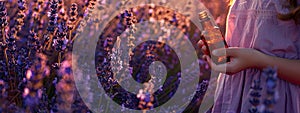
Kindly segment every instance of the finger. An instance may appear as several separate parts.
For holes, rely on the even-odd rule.
[[[207,51],[207,47],[205,46],[203,46],[201,47],[202,51]]]
[[[203,58],[206,62],[207,60],[207,62],[212,69],[212,67],[213,63],[214,64],[211,58],[207,55],[203,55]]]
[[[203,55],[203,58],[206,62],[207,60],[207,62],[213,71],[221,73],[224,73],[228,75],[232,75],[232,74],[236,73],[235,70],[236,66],[234,66],[236,62],[236,61],[233,60],[233,61],[222,64],[218,64],[218,65],[213,62],[211,58],[207,55]]]
[[[204,44],[205,43],[201,40],[200,41],[199,39],[198,44],[201,48]]]
[[[207,61],[205,55],[203,55],[202,58],[204,61]]]
[[[205,57],[204,55],[205,59],[213,71],[224,73],[226,72],[226,69],[223,69],[224,66],[222,64],[218,65],[215,64],[209,56],[205,55]]]
[[[216,56],[234,56],[238,55],[236,54],[239,50],[239,48],[218,48],[220,49],[216,49],[212,51],[212,54]]]
[[[227,68],[227,63],[222,64],[218,64],[218,65],[212,62],[211,65],[211,67],[213,70],[214,71],[222,73],[226,73],[227,71],[226,66]]]
[[[220,49],[216,49],[212,51],[212,54],[215,56],[226,56],[227,54],[226,50],[227,52],[226,48],[218,48]]]
[[[209,52],[206,46],[202,46],[202,48],[201,49],[204,54],[208,55],[209,53]]]
[[[215,71],[223,73],[226,73],[227,75],[231,75],[236,73],[242,70],[241,69],[240,67],[239,69],[238,62],[236,59],[232,59],[231,61],[223,64],[216,65],[212,65]]]
[[[206,61],[209,59],[207,58],[211,58],[207,55],[203,55],[202,58]]]

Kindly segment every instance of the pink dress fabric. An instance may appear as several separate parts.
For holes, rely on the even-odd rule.
[[[285,13],[290,12],[285,8],[281,6],[286,0],[236,0],[231,7],[230,14],[228,15],[226,39],[227,42],[230,47],[238,47],[253,48],[269,55],[289,59],[300,59],[300,25],[296,25],[293,21],[281,21],[275,16],[279,13]],[[251,89],[249,88],[253,85],[253,80],[258,79],[261,75],[261,71],[257,69],[247,69],[232,76],[221,74],[218,79],[218,84],[215,96],[215,103],[212,109],[212,113],[248,113],[248,109],[252,107],[249,101]],[[277,81],[278,100],[274,107],[274,113],[300,113],[300,86],[292,84],[279,78]],[[263,103],[263,99],[266,99],[265,77],[261,77],[261,87],[263,88],[261,92],[262,96],[260,102]],[[300,3],[300,0],[297,1]]]

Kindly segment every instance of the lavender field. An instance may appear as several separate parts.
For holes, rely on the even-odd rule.
[[[92,112],[85,104],[76,88],[72,67],[72,60],[73,43],[82,31],[83,26],[87,26],[93,24],[100,24],[98,19],[91,20],[87,18],[92,15],[92,9],[100,9],[111,2],[108,0],[2,0],[0,3],[0,62],[0,113],[32,113],[44,113],[53,112],[68,113],[72,112],[77,113],[83,113]],[[140,90],[139,94],[120,94],[113,91],[124,91],[116,83],[117,81],[110,76],[112,71],[124,71],[121,66],[134,67],[132,73],[139,75],[139,73],[148,73],[148,71],[141,71],[136,69],[143,68],[140,61],[148,66],[154,61],[161,60],[168,63],[167,68],[172,68],[177,69],[176,64],[178,63],[175,56],[174,59],[166,58],[158,58],[157,54],[164,56],[172,56],[174,52],[170,47],[163,43],[147,42],[137,46],[143,49],[131,49],[136,52],[129,52],[129,56],[137,55],[146,56],[141,58],[137,57],[132,58],[129,64],[118,64],[119,55],[121,51],[115,50],[110,51],[113,43],[119,41],[113,37],[118,34],[121,35],[127,28],[131,30],[125,33],[128,38],[125,46],[132,47],[136,46],[131,41],[136,39],[130,34],[137,31],[133,25],[142,20],[151,18],[162,19],[167,23],[175,26],[186,35],[192,37],[192,43],[195,45],[200,38],[200,31],[190,24],[185,17],[162,7],[145,7],[128,9],[117,16],[110,22],[110,26],[106,28],[104,34],[99,37],[98,44],[95,56],[97,74],[102,86],[108,90],[113,90],[110,94],[114,101],[128,108],[140,110],[144,112],[162,104],[157,102],[157,100],[167,101],[176,90],[176,85],[169,85],[173,82],[179,81],[179,78],[173,77],[172,81],[167,81],[166,90],[171,95],[164,95],[163,92],[158,92],[156,97],[149,94],[154,92],[151,88],[153,84],[144,84],[145,88]],[[189,103],[184,112],[197,112],[207,87],[210,74],[210,70],[208,66],[201,58],[201,54],[200,50],[196,50],[199,55],[199,65],[203,72],[196,76],[200,76],[198,87],[195,96],[185,98],[192,98],[192,102]],[[224,34],[225,30],[225,24],[229,1],[225,0],[200,0],[209,10]],[[136,81],[147,81],[149,76],[134,76]],[[164,108],[162,112],[174,112],[168,108]],[[121,7],[122,3],[129,0],[123,0],[115,7]],[[117,64],[110,64],[105,62],[115,60]],[[108,55],[111,51],[113,55],[106,59],[105,55]],[[175,75],[180,72],[172,71],[170,73]],[[99,108],[103,112],[107,109],[112,108]],[[123,104],[125,98],[133,98],[125,100],[127,102]],[[99,16],[105,18],[108,14]],[[113,89],[108,87],[113,84]],[[172,20],[176,17],[176,21]],[[126,80],[125,76],[122,80]]]

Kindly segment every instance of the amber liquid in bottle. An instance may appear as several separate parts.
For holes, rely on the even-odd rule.
[[[201,38],[204,42],[205,46],[208,47],[209,55],[215,64],[220,64],[224,63],[229,62],[229,58],[228,58],[225,56],[218,57],[216,56],[211,55],[210,52],[211,54],[213,50],[221,48],[228,48],[228,45],[227,45],[225,40],[220,31],[219,27],[215,25],[211,18],[208,15],[206,11],[203,11],[199,13],[199,18],[201,22],[201,24],[203,29]]]

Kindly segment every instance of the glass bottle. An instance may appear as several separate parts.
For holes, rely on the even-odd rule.
[[[213,50],[221,48],[228,48],[228,45],[227,45],[225,40],[220,31],[219,27],[215,24],[214,25],[214,21],[209,17],[207,12],[206,11],[202,11],[199,13],[199,17],[202,28],[201,39],[201,41],[202,39],[209,52],[209,55],[214,63],[219,64],[225,63],[229,61],[229,58],[224,57],[226,56],[218,57],[214,56],[210,54]]]

